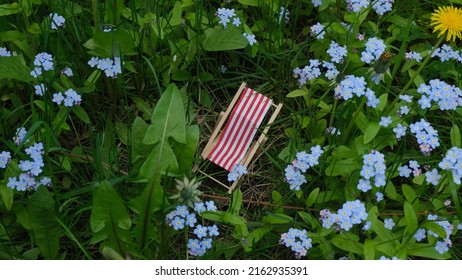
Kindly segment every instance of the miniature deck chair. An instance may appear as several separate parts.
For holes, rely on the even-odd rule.
[[[208,159],[228,171],[230,171],[237,163],[247,167],[257,152],[257,149],[267,141],[266,134],[282,107],[282,103],[276,105],[267,97],[247,87],[246,83],[242,83],[239,89],[225,112],[221,112],[214,130],[208,142],[201,155],[203,159]],[[255,136],[260,125],[264,119],[271,106],[275,107],[274,111],[268,120],[267,125],[262,132],[257,141],[251,143]],[[230,194],[237,185],[239,178],[230,187],[209,175],[204,173],[204,174],[226,188]],[[227,122],[222,131],[222,127],[226,120]]]

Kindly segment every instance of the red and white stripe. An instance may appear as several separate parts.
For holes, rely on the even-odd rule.
[[[236,106],[232,112],[228,121],[225,126],[220,138],[207,157],[213,162],[225,169],[230,171],[234,165],[238,163],[242,160],[246,153],[256,132],[268,110],[271,104],[272,100],[261,94],[251,89],[246,87]]]

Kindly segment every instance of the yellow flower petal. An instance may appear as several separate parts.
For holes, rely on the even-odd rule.
[[[451,6],[447,6],[445,7],[439,7],[431,16],[431,21],[430,25],[434,26],[433,33],[438,32],[438,38],[446,34],[446,41],[454,40],[457,38],[462,39],[462,9]]]

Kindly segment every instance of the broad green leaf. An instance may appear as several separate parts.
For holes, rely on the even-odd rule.
[[[418,226],[418,220],[416,212],[412,205],[412,204],[407,201],[405,201],[404,204],[404,217],[406,222],[407,232],[408,234],[412,234],[417,230]]]
[[[348,159],[338,160],[333,160],[333,162],[326,168],[325,173],[328,176],[336,176],[341,175],[348,174],[357,169],[358,165],[353,158],[346,158]]]
[[[0,5],[0,16],[12,15],[13,14],[19,13],[23,10],[22,9],[19,3],[15,2],[13,3]]]
[[[355,122],[356,125],[364,134],[369,125],[369,122],[367,118],[361,110],[357,115]]]
[[[315,202],[318,196],[320,189],[318,188],[316,188],[312,191],[311,192],[306,200],[305,205],[307,208],[311,207]]]
[[[102,57],[109,57],[111,58],[115,56],[121,57],[127,55],[132,55],[136,54],[135,45],[135,41],[127,31],[118,29],[110,32],[96,32],[93,37],[82,45],[87,48],[91,54]]]
[[[287,215],[283,214],[273,214],[271,213],[262,218],[263,223],[266,224],[285,224],[293,221],[293,218]]]
[[[169,137],[180,143],[186,144],[186,131],[185,112],[182,99],[179,91],[175,84],[170,84],[162,95],[155,108],[151,117],[152,124],[149,127],[143,140],[143,144],[156,144],[163,141],[167,141]]]
[[[261,240],[265,235],[271,232],[271,226],[265,225],[264,226],[257,228],[251,232],[249,234],[246,239],[248,243],[247,246],[250,248],[252,248],[254,244],[255,244]]]
[[[139,173],[140,177],[148,180],[153,177],[156,173],[164,171],[168,171],[172,170],[175,173],[178,169],[178,163],[175,154],[170,146],[166,140],[163,145],[157,144],[152,148],[148,157],[141,167]]]
[[[31,228],[35,238],[35,241],[39,247],[45,259],[56,259],[58,256],[58,251],[60,247],[59,241],[63,233],[60,226],[55,217],[56,214],[55,209],[55,202],[53,197],[53,193],[49,192],[46,187],[39,187],[30,200],[27,209]]]
[[[72,111],[79,119],[88,124],[90,123],[90,120],[88,115],[85,111],[81,106],[73,106],[71,109]]]
[[[451,145],[457,147],[461,147],[461,136],[459,127],[455,124],[454,124],[451,129],[450,132]]]
[[[172,10],[170,19],[168,20],[168,24],[171,26],[177,26],[183,23],[184,20],[182,18],[182,6],[181,2],[177,1],[176,1]]]
[[[12,79],[25,82],[33,81],[33,78],[30,74],[29,68],[25,66],[23,59],[19,56],[12,56],[10,57],[0,57],[0,79]]]
[[[384,110],[388,103],[388,94],[382,94],[379,98],[379,104],[377,104],[377,108],[376,106],[377,111],[382,112]]]
[[[306,212],[301,211],[297,211],[298,215],[307,223],[309,224],[312,229],[317,228],[318,228],[319,224],[319,221],[316,219],[310,214]]]
[[[237,226],[240,225],[244,225],[246,220],[242,217],[235,215],[232,214],[228,212],[218,211],[206,211],[201,213],[201,216],[206,219],[212,220],[213,221],[222,222]]]
[[[415,248],[408,251],[409,255],[431,259],[438,259],[442,260],[443,259],[447,259],[451,257],[451,255],[447,252],[443,254],[441,254],[436,250],[435,245],[421,244],[415,244],[414,246]]]
[[[351,252],[355,253],[359,255],[363,255],[364,253],[364,248],[363,244],[348,237],[338,235],[334,237],[331,241],[334,246],[347,252]]]
[[[233,28],[226,29],[209,29],[205,32],[206,36],[204,41],[202,43],[205,50],[210,51],[223,51],[241,49],[245,47],[249,44],[248,40],[245,38],[240,30]]]
[[[0,182],[0,195],[2,196],[2,200],[5,205],[7,209],[7,210],[11,210],[13,203],[14,196],[14,192],[11,188],[7,187],[6,183],[4,182]]]
[[[238,215],[242,205],[242,192],[238,189],[237,189],[232,192],[230,204],[228,211],[229,212],[234,215]]]
[[[366,260],[374,260],[375,258],[375,244],[373,240],[366,239],[364,243],[364,255]]]
[[[193,163],[194,163],[196,153],[199,142],[200,133],[198,125],[187,126],[186,133],[186,144],[181,144],[177,143],[173,146],[173,150],[176,157],[178,164],[177,172],[176,170],[177,175],[182,174],[188,174],[191,172]],[[171,172],[174,172],[173,168]]]
[[[371,122],[367,127],[364,133],[364,144],[366,144],[373,140],[377,134],[379,132],[380,128],[379,124],[375,122]]]
[[[135,162],[141,158],[144,158],[146,155],[146,151],[148,151],[152,150],[152,145],[146,145],[142,143],[142,139],[143,139],[149,126],[142,118],[138,117],[136,117],[132,125],[131,132],[131,146],[132,150],[131,157],[132,162]]]
[[[405,196],[406,200],[412,203],[415,199],[417,196],[416,192],[409,185],[403,184],[402,187],[403,195]]]
[[[422,224],[422,227],[435,233],[441,238],[446,238],[447,234],[445,230],[442,226],[435,223],[435,221],[431,221],[427,220]]]
[[[116,26],[119,24],[119,21],[121,13],[124,8],[124,1],[122,0],[106,0],[105,3],[105,14],[108,18],[108,23],[112,24]]]
[[[162,207],[169,204],[165,201],[161,184],[160,174],[157,171],[153,179],[149,180],[141,195],[130,201],[129,205],[132,210],[139,215],[137,224],[134,230],[135,235],[139,247],[144,248],[150,239],[154,237],[155,230],[152,221],[151,221],[153,213],[159,211]]]
[[[297,89],[293,91],[292,90],[289,94],[288,93],[286,97],[292,98],[295,97],[305,96],[309,94],[309,93],[307,89]]]
[[[102,248],[107,246],[114,250],[120,254],[124,254],[127,250],[127,245],[131,240],[130,229],[132,224],[131,219],[123,202],[114,188],[108,181],[104,181],[94,190],[93,197],[93,205],[90,220],[90,225],[94,235],[93,241],[103,241]]]

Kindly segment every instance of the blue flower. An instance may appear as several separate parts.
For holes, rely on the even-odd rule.
[[[176,207],[176,214],[184,218],[189,214],[189,212],[186,205],[180,205]]]
[[[253,34],[251,34],[243,33],[243,35],[248,41],[251,46],[255,44],[258,41],[255,39],[255,35]]]
[[[375,0],[377,1],[373,1],[373,3],[372,7],[376,12],[377,14],[382,15],[387,12],[392,10],[392,5],[394,2],[394,0]]]
[[[189,214],[188,214],[185,219],[187,221],[184,223],[190,227],[194,227],[196,222],[197,222],[196,215],[193,213]]]
[[[63,74],[69,77],[72,77],[73,76],[73,72],[71,68],[67,67],[69,68],[65,68],[62,72]]]
[[[205,211],[206,211],[205,204],[202,202],[198,202],[194,203],[194,210],[199,214]]]
[[[55,30],[57,30],[57,29],[65,24],[65,18],[61,16],[56,13],[53,13],[49,15],[49,16],[51,20],[51,28]]]
[[[46,91],[46,88],[44,84],[42,83],[34,86],[35,90],[35,94],[40,95],[38,96],[43,96]]]
[[[201,239],[207,235],[208,228],[201,225],[197,225],[197,226],[194,230],[194,234],[196,234],[199,239]]]
[[[361,53],[361,61],[362,61],[369,64],[374,60],[378,60],[382,54],[383,53],[385,52],[386,48],[384,41],[375,37],[368,39],[366,43],[366,50]]]
[[[394,132],[396,137],[398,140],[406,134],[407,127],[404,126],[400,124],[398,124],[397,127],[393,128],[393,132]]]
[[[383,193],[379,192],[377,192],[376,195],[376,201],[378,202],[382,201],[384,197]]]
[[[209,236],[213,237],[214,236],[218,236],[219,234],[218,228],[215,224],[213,225],[208,227],[208,230]]]
[[[212,239],[210,238],[206,238],[202,240],[199,245],[204,249],[204,250],[209,249],[212,247]]]
[[[6,166],[9,162],[11,158],[11,153],[7,151],[2,151],[0,154],[0,168],[6,168]]]
[[[441,254],[443,254],[449,250],[448,245],[447,246],[446,242],[441,241],[437,241],[436,244],[435,249]]]
[[[215,205],[214,201],[207,201],[205,202],[207,209],[207,211],[216,211],[217,209],[216,205]]]
[[[384,227],[390,230],[392,230],[395,225],[394,221],[392,220],[394,219],[388,218],[384,220]]]
[[[420,241],[424,239],[425,237],[426,239],[426,230],[424,229],[419,229],[414,235],[414,239],[415,237],[416,241]]]
[[[380,126],[384,127],[388,127],[392,122],[391,116],[387,117],[381,117],[381,119],[379,123]]]
[[[414,60],[418,62],[419,62],[423,59],[422,58],[421,54],[413,51],[409,52],[407,52],[405,56],[407,60],[412,61],[410,60]]]
[[[174,229],[177,230],[183,229],[185,224],[185,220],[182,218],[178,216],[173,219],[172,224]]]
[[[425,172],[426,182],[435,186],[439,184],[438,183],[442,176],[439,174],[437,169],[436,168],[430,171]]]
[[[402,166],[398,167],[399,175],[400,176],[408,178],[410,175],[411,171],[407,165]]]
[[[345,44],[343,47],[336,43],[337,42],[332,41],[330,46],[327,52],[331,57],[333,62],[340,63],[344,62],[343,61],[343,58],[347,56],[348,53]]]
[[[325,34],[324,27],[321,23],[320,24],[319,22],[312,26],[311,25],[310,31],[311,29],[311,34],[312,36],[316,36],[317,39],[323,39]]]
[[[8,57],[12,56],[12,53],[5,48],[4,47],[0,47],[0,57]]]

